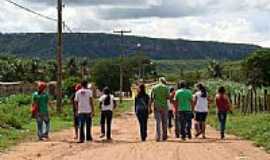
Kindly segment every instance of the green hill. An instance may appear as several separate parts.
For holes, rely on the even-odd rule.
[[[119,46],[121,41],[120,36],[100,33],[71,33],[67,34],[64,34],[64,53],[66,57],[71,56],[99,58],[114,57],[120,54],[122,49],[124,49],[126,54],[133,54],[140,50],[153,59],[204,59],[208,58],[223,59],[239,59],[261,47],[255,45],[227,43],[204,41],[191,41],[180,39],[173,40],[171,39],[162,39],[142,37],[130,36],[125,37],[123,46]],[[50,33],[19,33],[15,34],[0,34],[0,54],[13,54],[22,57],[41,57],[50,59],[55,57],[56,34]],[[141,48],[137,48],[137,43],[141,43]]]

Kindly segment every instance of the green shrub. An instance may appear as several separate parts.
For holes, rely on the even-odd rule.
[[[70,77],[66,79],[65,79],[63,83],[63,86],[64,94],[68,96],[69,97],[72,95],[73,91],[74,84],[75,85],[79,83],[80,83],[80,78],[76,77]]]

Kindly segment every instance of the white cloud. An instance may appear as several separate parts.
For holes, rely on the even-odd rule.
[[[268,23],[270,15],[270,0],[244,0],[240,2],[233,0],[140,0],[86,0],[63,0],[67,4],[63,11],[64,19],[71,27],[76,32],[103,32],[110,33],[115,28],[123,27],[132,29],[134,35],[168,38],[182,38],[196,40],[213,40],[230,42],[253,43],[265,46],[270,47],[270,24]],[[0,32],[56,32],[56,22],[51,22],[26,12],[4,1],[0,1]],[[19,3],[38,11],[43,14],[56,18],[56,13],[55,0],[39,1],[41,0],[15,0]]]

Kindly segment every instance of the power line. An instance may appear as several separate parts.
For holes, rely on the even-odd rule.
[[[7,2],[14,5],[15,6],[20,8],[24,10],[25,11],[26,11],[30,13],[46,19],[52,21],[57,22],[57,19],[50,17],[46,15],[40,13],[29,8],[25,7],[22,5],[15,2],[11,0],[4,0]],[[63,26],[67,31],[71,33],[73,32],[71,28],[72,27],[70,27],[64,22],[63,21]]]
[[[41,17],[45,18],[45,19],[57,22],[57,19],[44,15],[35,11],[25,7],[13,1],[9,0],[5,0],[5,1],[14,5],[26,11]]]

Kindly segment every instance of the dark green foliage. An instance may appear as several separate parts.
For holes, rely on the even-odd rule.
[[[63,85],[64,94],[68,96],[68,97],[72,96],[72,95],[74,92],[74,86],[79,83],[80,83],[80,79],[78,77],[74,77],[72,76],[64,80]]]
[[[126,36],[123,45],[125,52],[131,48],[136,48],[135,45],[139,43],[142,44],[141,50],[145,52],[151,59],[205,59],[209,58],[218,59],[239,59],[261,47],[253,45],[237,44],[213,42],[190,41],[179,39],[175,40],[148,38],[144,37]],[[100,58],[115,57],[121,55],[121,48],[119,45],[121,41],[120,36],[116,35],[93,33],[70,33],[68,34],[64,34],[64,53],[66,57],[73,56],[81,57]],[[0,45],[0,53],[5,53],[14,54],[23,57],[34,57],[54,59],[56,53],[55,49],[56,41],[55,43],[56,34],[50,33],[24,33],[22,34],[0,34]]]
[[[270,84],[270,49],[260,49],[262,50],[255,51],[253,54],[246,58],[243,64],[243,69],[246,75],[248,80],[248,84],[252,85],[254,87],[259,87],[263,85],[265,86],[269,86]]]
[[[141,76],[143,72],[144,78],[150,78],[154,76],[155,70],[155,65],[151,63],[150,59],[142,55],[134,55],[136,56],[127,57],[122,60],[118,58],[112,59],[101,60],[97,62],[96,63],[93,67],[92,70],[92,79],[96,84],[99,89],[103,89],[106,86],[111,87],[109,88],[113,91],[118,91],[120,87],[119,80],[120,82],[120,65],[122,62],[123,68],[123,90],[126,91],[130,91],[131,84],[133,80],[137,80],[143,77],[138,77],[139,73],[138,73],[140,69],[141,71]]]
[[[93,80],[96,84],[99,89],[102,89],[107,86],[113,91],[115,91],[119,90],[120,72],[119,60],[101,60],[94,65],[92,71],[92,76]],[[130,81],[125,75],[124,78],[124,82],[123,80],[124,85],[123,86],[124,90],[128,89],[128,88],[130,85]]]

